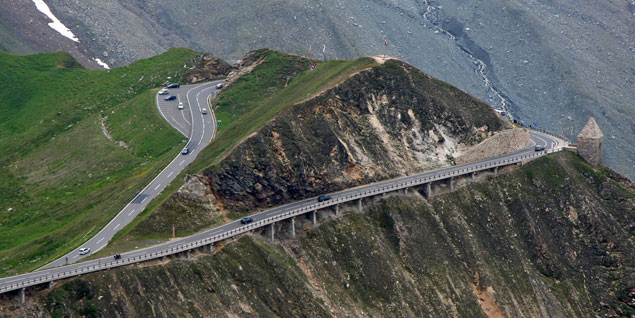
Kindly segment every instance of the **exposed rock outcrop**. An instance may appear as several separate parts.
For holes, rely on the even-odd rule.
[[[320,95],[286,110],[238,146],[218,165],[203,172],[210,181],[210,191],[225,208],[234,211],[250,211],[349,187],[452,164],[455,157],[463,148],[477,143],[507,126],[490,107],[444,83],[430,77],[402,62],[391,60],[384,64],[359,73]]]
[[[192,67],[190,73],[186,77],[185,81],[191,84],[214,80],[226,77],[233,69],[231,65],[209,53],[206,53],[201,55]]]
[[[482,160],[488,158],[500,156],[509,153],[524,149],[532,145],[530,135],[526,129],[520,129],[516,128],[499,132],[475,146],[468,148],[457,157],[456,162],[458,164]]]

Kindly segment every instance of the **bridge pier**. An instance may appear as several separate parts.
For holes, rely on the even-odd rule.
[[[470,172],[471,180],[474,181],[475,179],[476,172],[472,172],[471,174]]]
[[[425,184],[425,196],[428,200],[429,199],[432,197],[431,188],[431,182]]]
[[[498,167],[494,167],[494,175],[497,176],[498,176]]]
[[[22,304],[25,304],[25,288],[21,288],[19,292],[20,299]]]
[[[334,207],[335,212],[335,216],[339,216],[339,204],[336,204]]]
[[[382,194],[382,198],[385,198],[387,194],[385,193],[387,192],[383,192]]]
[[[447,179],[448,185],[449,190],[452,191],[454,190],[453,177],[451,177]]]
[[[361,212],[362,212],[362,198],[358,199],[358,211]]]
[[[317,222],[317,210],[313,210],[311,213],[311,221],[314,226]]]
[[[295,238],[296,237],[295,228],[295,217],[291,217],[290,219],[291,227],[291,234],[292,238]]]
[[[214,244],[212,243],[211,242],[208,246],[209,252],[211,256],[214,252]]]
[[[270,237],[272,242],[276,241],[275,240],[275,223],[271,223],[270,226]]]
[[[187,250],[186,253],[186,257],[189,261],[191,258],[191,250]]]

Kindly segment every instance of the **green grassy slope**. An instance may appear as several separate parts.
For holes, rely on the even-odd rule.
[[[0,277],[34,269],[73,249],[100,229],[177,154],[184,138],[163,121],[154,106],[154,87],[158,87],[170,77],[175,80],[182,78],[188,70],[182,66],[199,54],[186,49],[173,49],[161,55],[120,68],[107,71],[85,70],[67,54],[60,53],[17,56],[0,53],[0,168]],[[101,119],[114,140],[110,142],[102,132]],[[123,141],[128,147],[123,147],[114,141]]]
[[[250,134],[260,128],[280,112],[312,95],[338,84],[350,75],[364,69],[377,65],[373,59],[365,58],[354,60],[333,60],[322,63],[314,70],[309,71],[309,60],[270,50],[263,50],[256,52],[257,57],[266,56],[265,60],[250,73],[239,78],[236,83],[223,92],[215,102],[214,106],[216,117],[222,121],[222,126],[213,142],[201,152],[197,158],[183,173],[194,173],[218,163],[223,158],[224,153]],[[157,239],[171,238],[171,225],[159,230],[148,225],[155,222],[159,224],[170,224],[170,214],[179,213],[169,206],[169,195],[175,192],[182,184],[183,176],[179,176],[163,193],[162,197],[154,200],[145,211],[118,234],[111,245],[103,251],[102,255],[155,243]],[[224,220],[218,218],[193,226],[183,231],[179,230],[179,236],[193,233],[207,227],[220,224]]]

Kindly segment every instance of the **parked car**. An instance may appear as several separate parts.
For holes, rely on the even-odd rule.
[[[184,107],[182,102],[179,102],[178,109],[183,109]]]
[[[79,254],[81,255],[85,255],[89,253],[90,253],[90,248],[86,247],[82,248],[79,249]]]
[[[216,89],[221,89],[225,86],[224,85],[223,83],[219,83],[216,85]]]
[[[240,224],[247,224],[253,222],[253,219],[250,217],[244,217],[246,218],[242,218],[240,222],[242,223]]]
[[[181,154],[184,155],[188,154],[189,153],[189,149],[186,147],[182,150]]]
[[[174,83],[170,84],[166,87],[169,88],[179,88],[180,86],[181,85],[177,83]]]
[[[164,99],[165,101],[169,101],[176,100],[176,96],[172,95],[172,96],[165,97]]]
[[[541,145],[536,145],[535,147],[535,151],[543,151],[545,150],[545,146]]]
[[[207,114],[207,109],[205,108],[202,109],[202,114]]]
[[[160,90],[158,94],[161,95],[165,95],[169,94],[169,91],[167,89],[164,89]]]
[[[328,195],[321,195],[323,196],[319,196],[317,200],[319,202],[321,202],[329,200],[333,199],[332,198],[332,197]]]

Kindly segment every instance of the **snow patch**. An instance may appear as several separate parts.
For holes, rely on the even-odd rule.
[[[48,24],[51,28],[58,32],[62,35],[74,41],[79,43],[79,39],[73,34],[71,30],[66,27],[61,21],[54,16],[49,7],[43,0],[33,0],[34,3],[37,9],[44,14],[54,22]]]
[[[102,59],[96,58],[93,59],[101,66],[106,69],[110,69],[109,65],[101,60]]]

